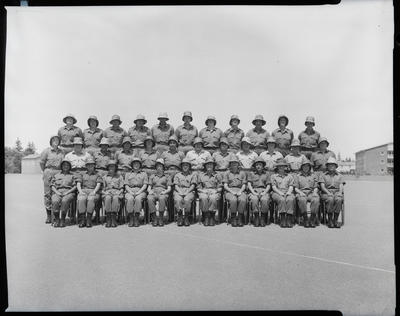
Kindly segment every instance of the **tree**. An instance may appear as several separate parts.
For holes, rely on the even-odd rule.
[[[15,149],[19,152],[21,153],[23,150],[22,144],[19,138],[18,137],[15,143]]]
[[[35,146],[33,142],[28,142],[27,148],[25,148],[24,152],[24,156],[31,155],[31,154],[35,154],[36,150]]]

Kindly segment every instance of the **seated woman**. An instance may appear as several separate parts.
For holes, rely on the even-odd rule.
[[[272,196],[273,201],[277,204],[278,211],[280,218],[280,227],[286,227],[293,228],[293,217],[295,202],[295,198],[293,194],[294,179],[292,175],[286,173],[287,164],[282,159],[278,159],[275,165],[276,172],[271,176],[271,182],[273,191]]]
[[[189,215],[191,210],[191,206],[193,201],[195,197],[195,192],[194,192],[197,181],[197,175],[191,171],[191,165],[190,161],[186,158],[184,158],[181,163],[181,171],[176,174],[173,181],[174,185],[174,206],[178,213],[177,224],[179,226],[185,225],[186,226],[190,226]]]
[[[87,170],[84,174],[78,177],[77,182],[78,198],[77,196],[78,211],[79,217],[78,222],[80,228],[87,227],[92,227],[92,215],[95,208],[96,204],[100,199],[99,191],[101,187],[103,181],[101,176],[95,169],[95,161],[93,158],[89,158],[86,162],[86,166]]]
[[[103,188],[102,192],[105,209],[106,217],[106,227],[117,227],[116,216],[119,210],[120,206],[120,201],[123,197],[123,188],[124,182],[122,177],[117,171],[117,162],[114,160],[110,160],[107,165],[108,170],[108,174],[103,177]]]
[[[75,197],[76,183],[76,176],[71,173],[71,163],[67,160],[63,159],[60,166],[61,171],[52,176],[50,183],[51,183],[52,197],[51,196],[52,204],[52,208],[55,219],[54,227],[65,227],[65,220],[67,212],[73,201]],[[61,223],[60,220],[60,210],[61,212]]]
[[[130,172],[131,170],[131,166],[134,155],[134,151],[132,147],[132,143],[130,138],[131,137],[127,136],[123,138],[122,145],[122,149],[116,152],[115,155],[115,159],[117,163],[119,173],[124,177],[126,173]]]
[[[232,155],[229,164],[229,169],[224,175],[223,181],[224,185],[225,193],[225,197],[228,202],[231,216],[231,224],[233,228],[237,226],[242,227],[244,222],[243,216],[246,208],[247,196],[245,192],[246,186],[246,174],[239,169],[239,159],[234,155]]]
[[[222,188],[222,176],[214,170],[216,164],[211,156],[205,160],[204,165],[204,172],[198,174],[198,181],[197,179],[198,188],[199,202],[201,211],[204,216],[204,226],[215,226],[215,215],[218,211],[218,201],[220,200]]]
[[[344,186],[345,182],[341,174],[336,171],[338,165],[335,158],[331,157],[327,160],[326,165],[327,171],[322,174],[319,178],[319,181],[321,185],[322,194],[321,195],[322,201],[326,203],[326,210],[328,214],[328,228],[340,228],[340,224],[337,222],[339,214],[341,211],[343,200],[343,194]],[[333,215],[333,222],[332,219],[332,213]]]
[[[124,178],[125,194],[126,208],[128,215],[129,227],[140,227],[139,218],[142,207],[143,201],[146,197],[146,191],[148,183],[148,178],[147,173],[141,170],[142,164],[140,158],[134,157],[131,162],[132,168],[131,172],[126,173]]]
[[[156,162],[156,173],[151,175],[149,178],[148,195],[148,204],[152,222],[152,226],[164,226],[164,213],[166,209],[167,204],[168,196],[171,191],[172,182],[170,177],[164,173],[165,166],[163,158],[159,158]],[[156,207],[156,203],[158,200],[158,210]]]
[[[253,224],[256,227],[260,226],[263,227],[270,224],[269,211],[270,200],[270,196],[269,192],[271,188],[271,184],[270,175],[265,169],[266,162],[259,156],[255,161],[253,165],[255,170],[251,172],[248,178],[248,188],[250,192],[250,203],[251,211],[254,215],[254,219]],[[259,215],[261,212],[261,220]]]
[[[307,158],[301,165],[300,173],[296,176],[295,183],[295,191],[297,194],[297,199],[301,214],[304,220],[304,227],[310,227],[314,228],[316,225],[316,217],[319,207],[318,182],[318,177],[315,173],[311,172],[311,163]],[[307,202],[310,202],[311,217],[309,221],[307,214]]]

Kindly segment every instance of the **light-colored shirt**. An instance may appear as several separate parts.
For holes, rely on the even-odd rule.
[[[225,172],[223,176],[223,182],[226,183],[228,187],[236,188],[240,188],[247,183],[246,174],[245,172],[241,171],[234,173],[231,171],[229,170]]]
[[[253,188],[266,188],[267,185],[271,183],[271,181],[270,174],[264,170],[263,170],[262,174],[255,171],[254,171],[249,174],[248,179],[247,181],[250,182]]]
[[[310,160],[313,166],[314,171],[325,171],[326,169],[326,164],[327,160],[331,157],[336,158],[335,154],[332,151],[328,150],[326,152],[322,152],[321,150],[314,152],[311,154],[311,158]]]
[[[158,144],[168,144],[168,140],[170,136],[174,135],[174,130],[173,126],[167,123],[165,127],[160,127],[162,126],[158,124],[152,127],[151,129],[151,133],[153,138],[157,145]]]
[[[60,144],[60,146],[71,146],[73,145],[73,141],[75,137],[82,137],[83,135],[82,131],[79,127],[75,126],[72,126],[69,128],[65,125],[58,130],[58,135],[61,139]]]
[[[306,173],[300,172],[295,178],[295,182],[294,186],[305,193],[311,193],[314,189],[318,187],[318,182],[319,178],[318,177],[315,173],[311,172]]]
[[[103,193],[105,193],[108,191],[114,192],[123,188],[124,182],[123,177],[118,173],[117,173],[112,176],[109,174],[105,175],[103,178]]]
[[[192,169],[194,170],[198,170],[203,169],[203,165],[206,160],[206,159],[211,157],[211,154],[207,151],[203,150],[198,153],[194,150],[190,150],[192,151],[187,152],[186,157],[191,163],[192,165]]]
[[[265,151],[261,153],[260,156],[266,163],[265,169],[270,171],[274,170],[276,161],[283,158],[283,155],[278,151],[274,151],[272,154],[267,151]]]
[[[321,175],[318,181],[321,183],[324,183],[326,188],[329,190],[335,190],[335,191],[340,189],[340,184],[345,184],[345,182],[342,175],[340,174],[336,171],[332,174],[329,172],[327,171],[322,174]]]
[[[60,148],[54,149],[51,147],[44,149],[41,154],[40,159],[40,163],[44,165],[45,168],[60,169],[60,166],[62,161],[64,157],[64,153]]]
[[[109,138],[108,139],[110,146],[111,147],[121,147],[122,143],[124,137],[127,136],[127,133],[123,128],[119,127],[116,129],[115,130],[113,126],[106,128],[103,133],[103,137]]]
[[[80,155],[76,154],[75,151],[73,151],[65,155],[65,159],[69,161],[71,164],[72,169],[79,168],[86,168],[86,163],[89,158],[92,158],[92,155],[87,152],[83,151]]]
[[[84,130],[83,133],[83,137],[84,147],[94,147],[98,148],[101,140],[103,136],[103,131],[100,129],[96,127],[93,131],[89,128]]]
[[[195,173],[191,172],[186,175],[182,172],[178,172],[174,177],[173,182],[175,185],[176,186],[184,188],[188,188],[192,185],[194,184],[195,186],[197,183],[197,177]]]
[[[268,137],[270,136],[268,131],[262,127],[260,131],[258,131],[254,128],[251,128],[246,134],[247,138],[248,136],[250,140],[253,145],[253,146],[257,146],[266,148],[266,142]]]
[[[90,173],[90,174],[87,172],[82,175],[77,175],[77,177],[76,182],[80,182],[81,184],[81,188],[84,189],[95,189],[95,188],[98,183],[102,184],[103,182],[102,177],[95,171],[94,173]]]
[[[284,193],[286,193],[289,189],[290,186],[294,187],[294,178],[291,174],[287,174],[281,175],[277,173],[271,175],[271,184],[276,186],[277,189]]]
[[[130,169],[133,167],[131,166],[133,158],[135,157],[133,149],[128,152],[125,152],[122,150],[115,152],[115,160],[116,160],[118,165],[118,169],[122,170],[125,169]]]
[[[69,189],[73,188],[76,184],[77,177],[71,173],[70,172],[66,174],[65,174],[60,171],[52,176],[50,180],[50,184],[51,186],[56,188],[57,189]]]
[[[98,151],[94,152],[94,158],[96,166],[96,168],[106,169],[109,161],[112,159],[112,155],[110,151],[107,150],[106,153],[104,153],[100,150],[96,150]]]
[[[241,142],[241,141],[244,136],[244,131],[241,129],[240,128],[234,129],[231,127],[224,132],[224,136],[227,138],[230,150],[231,149],[240,150]]]
[[[306,129],[298,135],[299,142],[300,140],[300,145],[307,148],[317,148],[318,146],[318,142],[320,137],[320,133],[314,130],[313,131],[312,133],[308,134]]]
[[[307,158],[302,154],[298,154],[300,155],[296,156],[291,153],[287,155],[286,155],[284,159],[284,160],[289,166],[291,171],[299,171],[303,162],[307,160]]]
[[[125,174],[124,183],[126,185],[132,188],[135,187],[141,188],[143,185],[148,184],[148,178],[147,174],[143,171],[133,171]]]
[[[161,159],[162,157],[164,159],[165,167],[167,168],[171,166],[176,166],[179,168],[182,161],[185,156],[185,154],[181,151],[177,151],[173,153],[169,150],[168,151],[164,151],[161,155]]]
[[[209,176],[206,172],[202,172],[198,175],[197,184],[200,189],[217,189],[221,187],[222,187],[223,179],[221,175],[215,172],[214,172],[210,175]]]
[[[216,166],[215,169],[218,170],[224,170],[228,169],[229,165],[229,161],[231,157],[232,153],[230,153],[228,152],[223,155],[221,151],[215,151],[212,156],[215,162],[216,162]]]
[[[253,151],[249,151],[248,153],[244,153],[243,151],[240,151],[236,153],[236,155],[240,162],[240,166],[245,169],[249,169],[253,167],[252,166],[258,155],[257,153]]]
[[[136,126],[132,127],[130,127],[128,131],[128,135],[135,146],[144,146],[144,141],[147,136],[151,136],[151,130],[146,126],[144,126],[140,129]]]
[[[155,168],[156,160],[160,157],[160,153],[157,151],[153,149],[151,152],[148,152],[144,149],[140,151],[138,155],[142,162],[143,167],[150,168]]]
[[[279,127],[272,132],[272,136],[275,138],[277,145],[278,148],[283,149],[289,150],[294,136],[292,131],[290,129],[286,128],[282,131]]]
[[[172,184],[172,180],[170,176],[165,174],[161,175],[158,175],[157,173],[155,174],[150,175],[149,180],[149,185],[153,187],[154,188],[160,188],[167,189],[169,185],[170,187]]]

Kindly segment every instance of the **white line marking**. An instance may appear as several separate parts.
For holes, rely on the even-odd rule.
[[[312,259],[324,262],[333,263],[350,266],[368,270],[384,272],[388,273],[395,274],[395,271],[379,268],[362,265],[345,262],[341,261],[337,261],[323,258],[312,256],[304,255],[296,253],[266,248],[261,247],[247,244],[233,242],[216,239],[209,238],[195,235],[176,232],[165,230],[160,230],[160,231],[174,234],[179,235],[192,237],[209,241],[217,242],[243,247],[251,248],[265,251],[278,253],[287,255],[300,257],[310,259]]]

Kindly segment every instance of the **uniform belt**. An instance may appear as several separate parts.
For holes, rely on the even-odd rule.
[[[73,144],[60,144],[60,146],[65,147],[73,147]]]
[[[109,170],[105,167],[99,167],[95,169],[102,170]]]
[[[225,168],[221,168],[223,169],[215,169],[215,171],[226,171],[229,169]]]
[[[155,167],[151,167],[143,166],[142,169],[148,169],[155,170]]]
[[[164,142],[161,141],[156,143],[158,145],[167,145],[168,147],[168,142]]]
[[[86,171],[86,168],[72,168],[74,169],[70,169],[73,171]]]

